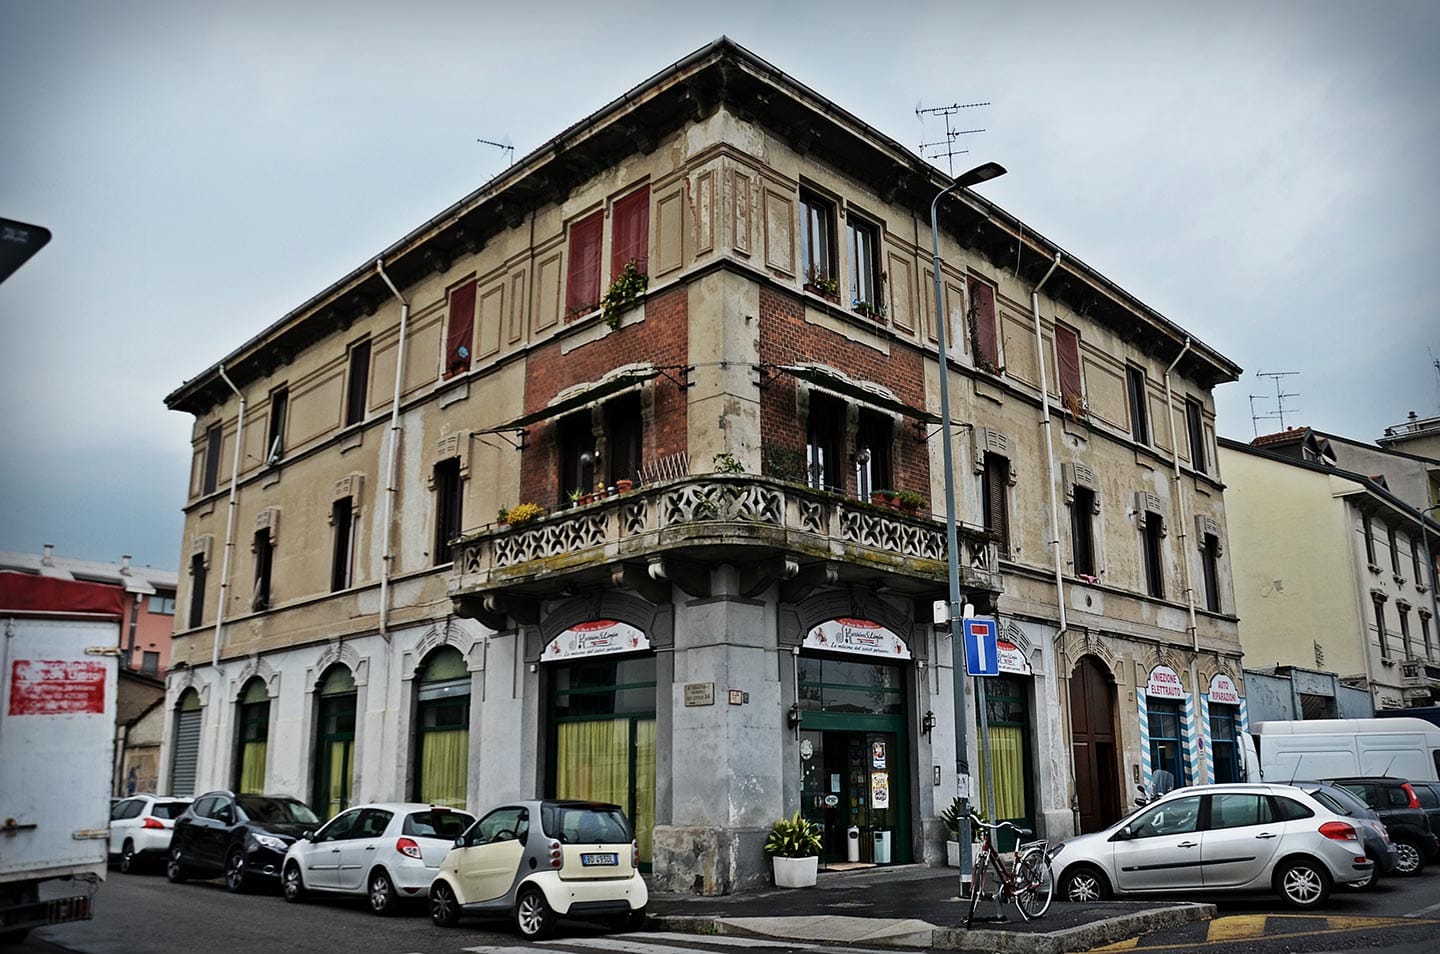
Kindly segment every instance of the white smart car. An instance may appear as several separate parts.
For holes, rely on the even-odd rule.
[[[301,901],[309,891],[367,896],[371,911],[382,916],[393,913],[399,901],[424,898],[441,862],[458,837],[475,821],[472,816],[462,811],[420,803],[380,803],[357,806],[340,813],[318,830],[308,833],[289,847],[282,864],[281,878],[284,897],[291,902]]]

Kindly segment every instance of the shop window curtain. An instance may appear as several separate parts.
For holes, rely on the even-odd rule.
[[[352,741],[337,741],[329,744],[328,759],[329,766],[326,789],[322,794],[325,805],[324,818],[334,817],[349,806],[349,770]]]
[[[631,718],[609,720],[562,723],[558,726],[556,797],[596,800],[614,803],[626,809],[636,833],[641,862],[650,862],[655,813],[655,723],[653,719],[634,719],[635,773],[634,810],[630,810],[631,797],[630,778]]]
[[[264,790],[267,742],[246,742],[242,748],[239,787],[239,794],[262,794]]]
[[[431,804],[463,809],[466,804],[468,752],[468,730],[426,732],[423,737],[421,751],[421,785],[420,800]]]
[[[990,726],[989,733],[992,766],[995,778],[994,790],[996,818],[1001,820],[1027,817],[1023,754],[1023,729],[1015,726]],[[979,806],[988,812],[988,800]],[[985,778],[985,788],[989,790],[990,780]],[[983,776],[984,768],[982,759],[981,770]]]

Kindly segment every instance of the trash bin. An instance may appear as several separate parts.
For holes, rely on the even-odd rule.
[[[872,833],[873,841],[873,860],[875,864],[891,864],[891,832],[887,830],[877,830]]]
[[[848,828],[847,837],[847,862],[858,862],[860,859],[860,829],[856,826],[852,826]]]

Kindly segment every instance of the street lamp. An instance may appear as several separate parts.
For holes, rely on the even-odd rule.
[[[948,193],[998,177],[1007,171],[992,161],[963,173],[934,197],[930,212],[932,233],[935,309],[940,371],[940,390],[948,575],[948,602],[946,615],[951,639],[957,780],[961,808],[959,834],[961,896],[965,895],[964,880],[971,867],[969,827],[968,764],[965,707],[965,680],[961,626],[961,600],[958,559],[958,541],[953,470],[952,432],[948,382],[948,356],[937,217],[938,203]]]

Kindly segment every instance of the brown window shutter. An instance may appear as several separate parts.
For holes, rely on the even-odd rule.
[[[629,262],[635,261],[640,272],[648,275],[649,186],[646,185],[615,203],[612,210],[613,224],[611,280],[619,276]]]
[[[603,213],[598,211],[590,216],[572,224],[568,251],[566,308],[567,314],[590,311],[598,307],[600,295],[600,258],[603,229]]]
[[[970,322],[974,339],[973,345],[976,359],[994,369],[998,369],[999,363],[998,338],[996,324],[994,289],[988,285],[974,278],[968,278],[970,301]]]
[[[472,350],[472,341],[476,296],[476,282],[472,280],[451,290],[449,307],[445,375],[449,376],[469,370]]]
[[[1078,414],[1081,407],[1082,397],[1082,384],[1079,357],[1078,334],[1071,329],[1058,325],[1055,329],[1055,340],[1057,356],[1057,372],[1062,403],[1069,409]]]

